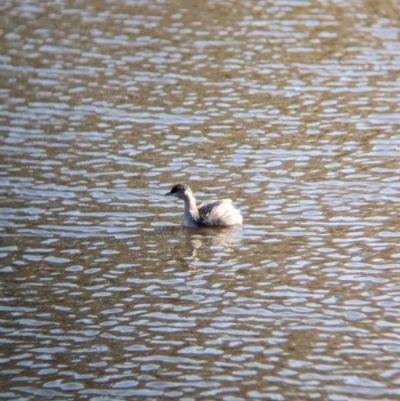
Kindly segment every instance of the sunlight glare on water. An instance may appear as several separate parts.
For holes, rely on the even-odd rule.
[[[394,1],[229,1],[182,2],[145,0],[66,2],[6,0],[0,6],[0,102],[0,260],[1,316],[0,385],[2,397],[9,400],[56,399],[125,400],[137,399],[224,400],[397,400],[400,395],[400,263],[398,208],[400,197],[400,77],[399,7]],[[204,229],[182,229],[183,202],[162,196],[176,183],[189,183],[199,202],[216,198],[232,198],[244,216],[244,227]]]

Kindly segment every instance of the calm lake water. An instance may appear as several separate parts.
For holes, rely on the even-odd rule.
[[[0,6],[0,399],[14,400],[224,400],[327,400],[332,401],[399,400],[400,394],[400,8],[395,1],[324,0],[212,1],[133,0],[117,1],[42,1],[4,0]],[[244,215],[243,228],[189,230],[181,228],[183,202],[163,197],[173,184],[189,183],[200,202],[218,197],[233,199]]]

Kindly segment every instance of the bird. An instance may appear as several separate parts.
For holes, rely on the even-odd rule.
[[[189,186],[185,184],[178,184],[173,186],[170,192],[166,193],[165,196],[173,196],[183,200],[185,205],[184,214],[182,224],[185,227],[215,227],[241,225],[243,220],[240,210],[233,205],[231,199],[223,199],[204,203],[197,207],[195,197]]]

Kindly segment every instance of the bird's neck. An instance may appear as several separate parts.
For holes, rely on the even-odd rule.
[[[199,218],[199,214],[196,203],[195,197],[192,195],[187,195],[189,196],[185,196],[184,201],[185,206],[184,219],[184,225],[195,225]]]

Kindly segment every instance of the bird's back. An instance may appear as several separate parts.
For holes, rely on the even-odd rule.
[[[213,201],[202,204],[198,207],[199,217],[198,224],[204,226],[227,226],[241,224],[242,222],[242,217],[239,210],[233,206],[231,199],[223,199],[221,200]]]

